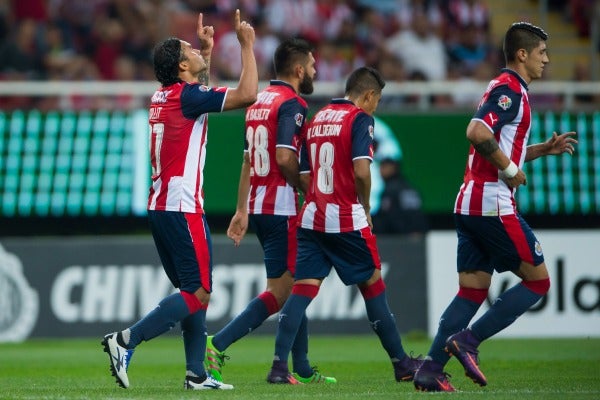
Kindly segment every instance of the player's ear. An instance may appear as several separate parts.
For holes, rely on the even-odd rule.
[[[179,63],[179,70],[182,71],[187,71],[189,67],[189,64],[187,59],[183,60],[182,59]]]
[[[527,50],[526,50],[522,48],[518,50],[517,51],[516,55],[520,62],[524,62],[526,59],[528,55]]]

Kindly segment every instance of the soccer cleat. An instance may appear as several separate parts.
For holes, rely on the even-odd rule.
[[[290,384],[295,385],[302,384],[294,375],[289,373],[289,371],[285,370],[280,370],[273,368],[269,371],[267,378],[267,382],[274,384]]]
[[[412,381],[415,373],[422,363],[424,361],[420,356],[415,358],[411,356],[407,355],[406,357],[399,361],[393,362],[394,372],[395,378],[397,382]]]
[[[186,376],[184,382],[184,389],[193,390],[230,390],[234,388],[233,385],[226,384],[213,378],[209,373],[204,381],[203,379],[198,377]]]
[[[414,376],[413,383],[417,390],[425,392],[455,392],[456,390],[450,383],[447,378],[452,377],[447,373],[443,371],[443,366],[431,360],[425,360],[416,372]]]
[[[324,383],[333,383],[333,384],[337,383],[337,379],[334,377],[328,377],[323,375],[318,371],[317,367],[312,367],[314,373],[309,377],[305,378],[294,372],[292,375],[297,381],[303,384]]]
[[[116,379],[117,384],[123,388],[128,388],[129,386],[127,371],[130,361],[134,351],[133,349],[127,349],[119,345],[117,341],[117,332],[106,334],[101,343],[104,347],[104,351],[109,354],[110,366],[110,370],[112,374]]]
[[[446,351],[451,355],[455,356],[465,369],[465,375],[481,386],[487,385],[487,380],[478,365],[478,352],[477,347],[479,343],[468,328],[462,331],[450,336],[446,342]]]
[[[206,354],[204,362],[205,368],[208,373],[216,380],[223,383],[222,373],[221,372],[223,367],[225,363],[225,359],[230,358],[222,352],[218,350],[214,346],[212,342],[213,336],[208,336],[207,339],[206,350]]]

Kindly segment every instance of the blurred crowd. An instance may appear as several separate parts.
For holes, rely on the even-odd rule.
[[[197,13],[203,12],[205,24],[215,26],[215,46],[211,62],[213,83],[239,78],[240,67],[239,47],[232,26],[232,18],[235,8],[240,8],[244,19],[251,21],[257,36],[255,48],[261,81],[272,78],[272,55],[281,39],[290,36],[304,37],[314,45],[318,81],[343,81],[351,70],[360,65],[368,65],[379,69],[387,81],[489,80],[503,63],[500,44],[493,41],[490,34],[490,13],[482,0],[249,0],[84,0],[0,0],[0,80],[155,80],[152,65],[152,50],[154,45],[166,37],[176,36],[196,44]],[[461,102],[461,98],[440,96],[436,102]],[[572,0],[573,3],[586,3],[586,0]]]

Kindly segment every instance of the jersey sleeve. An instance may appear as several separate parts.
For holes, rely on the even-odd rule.
[[[372,160],[373,154],[374,118],[361,111],[356,117],[353,122],[352,129],[352,159],[365,158]]]
[[[520,107],[521,95],[510,89],[508,85],[501,85],[492,89],[487,98],[476,112],[473,119],[481,121],[493,132],[497,132],[505,125],[513,120],[517,115]]]
[[[299,137],[300,154],[299,169],[299,173],[310,173],[310,164],[308,156],[308,150],[306,141],[306,137],[308,126],[305,124],[303,128]]]
[[[211,112],[221,112],[224,104],[227,88],[210,88],[206,86],[197,84],[187,84],[183,89],[181,95],[181,100],[182,112],[185,117],[191,119],[195,119],[203,114]]]
[[[297,98],[293,98],[283,103],[279,107],[277,127],[277,142],[276,147],[285,147],[290,149],[296,151],[298,146],[297,139],[301,131],[305,121],[307,110],[303,105],[301,105]]]

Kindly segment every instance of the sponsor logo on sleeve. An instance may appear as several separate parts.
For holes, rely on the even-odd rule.
[[[499,121],[499,117],[493,112],[488,112],[484,118],[483,118],[486,123],[491,127],[492,127]]]

